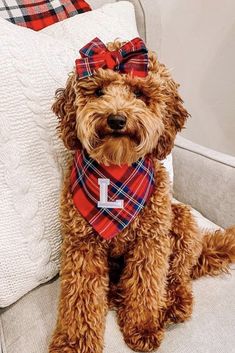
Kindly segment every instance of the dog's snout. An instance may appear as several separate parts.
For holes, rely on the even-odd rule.
[[[126,117],[125,117],[121,115],[113,115],[113,114],[108,117],[107,122],[110,128],[114,130],[120,130],[124,128],[126,124]]]

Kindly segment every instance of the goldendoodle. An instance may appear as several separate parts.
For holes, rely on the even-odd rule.
[[[49,353],[102,353],[105,319],[109,304],[116,307],[119,324],[127,345],[135,351],[148,352],[157,348],[161,343],[166,325],[172,322],[182,322],[190,317],[193,303],[192,288],[192,279],[205,274],[215,275],[227,270],[229,263],[235,261],[235,228],[206,234],[200,232],[188,206],[181,204],[173,204],[168,174],[161,162],[172,150],[176,134],[182,129],[188,116],[178,92],[178,87],[164,65],[159,63],[154,52],[148,51],[140,37],[125,43],[116,41],[106,46],[97,37],[80,50],[81,58],[77,59],[74,71],[69,77],[65,88],[57,91],[53,110],[59,119],[60,136],[71,155],[64,181],[61,199],[61,220],[63,236],[61,267],[61,290],[57,325],[50,344]]]

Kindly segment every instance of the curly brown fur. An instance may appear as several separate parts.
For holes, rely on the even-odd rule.
[[[101,352],[103,344],[103,337],[105,317],[108,306],[107,298],[108,288],[108,273],[107,244],[94,234],[85,220],[78,214],[77,210],[74,206],[70,189],[69,172],[64,184],[61,201],[61,221],[63,233],[62,257],[61,262],[61,289],[59,309],[59,316],[49,351],[54,353],[87,352]]]
[[[172,210],[174,215],[170,232],[172,249],[169,263],[170,265],[168,276],[167,301],[167,309],[164,314],[165,322],[183,322],[191,316],[193,303],[191,273],[192,267],[196,264],[202,249],[202,236],[200,233],[195,221],[192,217],[189,206],[179,204],[172,204]]]
[[[159,63],[153,53],[149,55],[149,74],[145,79],[120,74],[111,70],[98,69],[96,75],[83,80],[78,80],[75,74],[70,75],[65,89],[58,89],[56,97],[56,101],[53,106],[53,110],[60,120],[60,133],[65,145],[69,149],[74,150],[82,145],[87,151],[91,157],[104,164],[130,164],[147,154],[152,152],[157,159],[164,159],[172,148],[176,133],[181,130],[188,115],[187,111],[183,108],[182,101],[177,91],[178,86],[172,79],[165,66]],[[128,123],[119,136],[116,136],[114,145],[114,137],[111,130],[107,125],[106,118],[111,114],[118,114],[126,116]],[[97,98],[96,94],[102,89],[103,95]],[[137,90],[141,92],[141,96],[137,98],[135,94]]]
[[[216,276],[222,273],[229,273],[229,264],[234,263],[235,261],[235,227],[232,227],[225,230],[218,230],[214,232],[209,231],[206,233],[204,235],[202,246],[202,251],[198,259],[196,265],[192,269],[191,278],[195,279],[205,275]]]
[[[61,291],[57,324],[49,349],[49,353],[101,353],[103,348],[103,334],[108,303],[117,307],[118,321],[126,342],[133,350],[147,352],[156,349],[162,341],[165,326],[170,322],[182,322],[192,314],[192,286],[191,279],[206,274],[216,274],[227,268],[229,262],[234,262],[235,235],[232,229],[223,234],[218,231],[213,239],[209,234],[203,238],[199,231],[188,207],[183,205],[172,205],[168,175],[158,159],[163,159],[172,149],[176,133],[181,130],[188,116],[178,92],[178,86],[171,77],[165,66],[158,62],[154,53],[149,53],[149,72],[146,78],[133,77],[108,70],[99,69],[92,77],[79,81],[74,72],[69,76],[66,88],[57,90],[53,111],[59,118],[60,135],[66,147],[73,152],[82,146],[96,162],[107,164],[131,164],[146,155],[150,155],[154,161],[155,171],[155,184],[154,191],[147,205],[129,226],[111,240],[105,240],[98,236],[77,210],[73,203],[70,185],[71,162],[69,163],[61,198],[61,220],[63,235],[61,270]],[[127,119],[126,127],[118,134],[113,132],[107,123],[107,117],[111,114],[124,115]],[[122,43],[115,42],[109,45],[110,50],[118,49]]]

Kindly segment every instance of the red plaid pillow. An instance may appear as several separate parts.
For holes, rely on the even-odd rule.
[[[0,16],[13,23],[22,26],[30,28],[36,31],[40,30],[48,26],[60,21],[78,14],[86,12],[91,10],[90,6],[89,6],[85,0],[17,0],[0,0]]]

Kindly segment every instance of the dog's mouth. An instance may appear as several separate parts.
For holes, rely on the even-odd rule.
[[[108,131],[99,131],[98,133],[99,139],[103,142],[110,139],[114,139],[128,138],[133,141],[137,144],[139,144],[140,140],[140,138],[136,132],[134,132],[126,130],[118,131],[110,130]]]
[[[93,159],[100,163],[107,165],[115,164],[116,165],[127,164],[129,165],[138,160],[142,155],[144,153],[143,148],[143,131],[138,131],[136,125],[136,128],[127,126],[121,129],[113,129],[103,124],[99,124],[99,126],[96,126],[95,133],[93,139],[90,144],[91,148],[88,148],[88,152]]]

